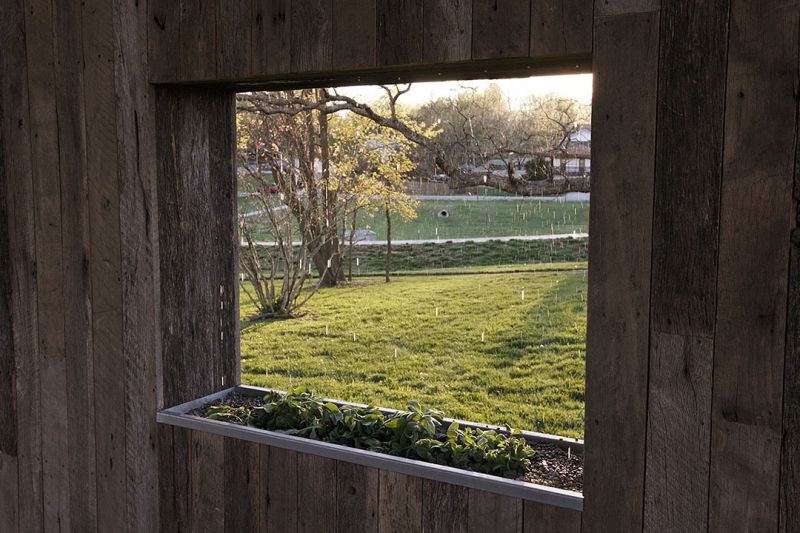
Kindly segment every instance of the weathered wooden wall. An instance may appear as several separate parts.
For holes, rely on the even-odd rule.
[[[587,0],[194,0],[151,0],[149,4],[150,36],[150,80],[157,83],[192,82],[237,82],[290,81],[328,78],[334,73],[350,72],[352,81],[363,75],[362,81],[402,79],[448,79],[460,71],[473,77],[482,77],[483,71],[473,65],[463,68],[466,61],[484,61],[487,70],[496,71],[504,65],[535,71],[572,71],[588,69],[592,45],[592,3]],[[393,78],[381,73],[376,68],[392,69]]]
[[[234,337],[215,337],[235,322],[231,292],[212,292],[233,284],[233,255],[210,248],[184,277],[178,269],[190,259],[181,237],[215,247],[232,238],[230,162],[231,88],[294,84],[436,79],[587,70],[591,57],[595,74],[592,231],[587,372],[585,531],[800,531],[800,257],[797,131],[798,1],[534,0],[182,0],[53,2],[48,0],[1,0],[0,5],[0,499],[0,531],[162,531],[212,528],[220,522],[233,531],[284,519],[284,530],[317,528],[316,519],[343,530],[347,514],[389,531],[400,511],[416,526],[440,530],[503,530],[492,521],[539,531],[559,531],[559,518],[539,516],[544,510],[419,480],[398,480],[381,473],[154,424],[157,407],[198,396],[238,378]],[[466,521],[431,519],[431,507],[442,513],[466,509]],[[336,486],[338,516],[320,490]],[[307,471],[315,478],[280,474],[286,468]],[[188,86],[154,90],[149,82]],[[209,487],[233,497],[214,500]]]
[[[383,533],[457,532],[538,533],[544,532],[577,533],[581,531],[581,513],[443,483],[361,466],[312,455],[271,447],[177,427],[167,427],[175,444],[171,457],[175,484],[167,518],[176,531],[249,532],[367,533],[379,531]]]
[[[796,174],[799,2],[729,0],[718,2],[627,0],[595,3],[594,23],[593,178],[590,251],[584,531],[800,531],[798,390],[797,265],[797,199],[791,199]]]
[[[158,527],[156,428],[154,417],[160,389],[156,371],[158,348],[157,242],[156,233],[154,116],[146,68],[147,5],[121,1],[54,2],[39,0],[5,0],[0,3],[0,73],[3,201],[0,246],[3,257],[0,338],[0,396],[2,419],[0,446],[0,531],[156,531]]]

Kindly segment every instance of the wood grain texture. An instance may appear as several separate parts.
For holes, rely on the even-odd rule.
[[[257,444],[229,438],[224,438],[224,492],[220,495],[224,501],[224,530],[230,532],[257,532],[259,527],[259,515],[262,511],[260,494],[261,489],[260,446]]]
[[[425,62],[436,63],[454,61],[465,61],[471,59],[472,33],[472,0],[425,0],[423,6],[424,51],[423,56]]]
[[[31,124],[29,110],[28,71],[26,41],[25,7],[22,0],[0,4],[0,40],[4,53],[0,55],[0,136],[2,140],[2,166],[5,177],[9,256],[10,262],[10,313],[14,317],[13,328],[7,328],[13,334],[14,394],[17,425],[16,434],[16,483],[2,488],[3,496],[16,503],[15,513],[18,521],[37,531],[43,530],[43,488],[41,455],[40,370],[38,331],[35,228],[37,221],[35,210],[31,155]],[[4,468],[11,468],[9,460]]]
[[[83,64],[81,6],[53,3],[53,26],[55,38],[55,94],[58,125],[58,149],[61,199],[61,234],[64,311],[63,315],[68,436],[66,448],[53,457],[68,469],[70,527],[80,531],[96,529],[97,513],[94,423],[94,371],[92,341],[92,310],[90,265],[89,200],[86,163],[85,100],[83,85],[83,70],[75,67]]]
[[[0,498],[0,527],[5,531],[12,533],[20,531],[18,519],[19,500],[18,489],[18,463],[16,455],[11,455],[4,452],[0,452]]]
[[[268,73],[289,72],[291,59],[291,13],[292,3],[288,0],[254,0],[253,5],[252,26],[252,75]]]
[[[6,137],[11,129],[6,127],[4,107],[0,107],[0,324],[4,325],[0,331],[0,404],[5,407],[0,414],[0,453],[16,457],[17,449],[16,394],[15,388],[16,372],[16,361],[14,345],[12,305],[12,261],[11,254],[12,250],[9,215],[15,211],[12,206],[14,187],[11,182],[12,174],[7,168],[6,160],[13,155],[6,148]],[[0,71],[0,96],[5,92],[5,81],[8,74],[3,67]],[[14,180],[22,178],[18,176],[12,176]],[[0,12],[9,16],[13,14]]]
[[[192,532],[200,532],[217,533],[225,530],[225,507],[223,493],[225,486],[225,468],[224,437],[203,432],[191,431],[189,436],[190,450],[189,456],[190,466],[190,484],[191,488],[190,507]]]
[[[586,443],[584,483],[584,530],[589,531],[634,531],[642,528],[648,360],[652,216],[654,177],[656,100],[659,22],[657,15],[647,13],[604,18],[597,21],[594,36],[594,64],[598,73],[594,79],[593,122],[594,131],[592,201],[590,220],[593,236],[589,244],[590,258],[586,374]]]
[[[86,99],[86,154],[89,212],[88,224],[91,244],[90,268],[92,349],[93,353],[94,427],[94,441],[96,448],[97,486],[102,488],[97,493],[97,529],[123,531],[126,526],[126,469],[125,416],[119,416],[120,406],[125,404],[125,368],[122,341],[123,320],[119,198],[117,165],[116,108],[114,25],[112,3],[90,0],[85,3],[82,49],[95,52],[84,55],[84,91],[94,96]]]
[[[779,532],[784,533],[800,530],[800,228],[800,172],[800,159],[796,159],[795,176],[795,207],[797,218],[792,236],[788,290],[787,327],[786,336],[787,341],[784,371],[783,422],[783,436],[781,452],[780,493],[780,511]]]
[[[725,95],[725,67],[728,35],[727,16],[729,4],[677,2],[662,11],[659,84],[659,96],[653,241],[652,329],[658,332],[711,337],[714,333],[722,162]],[[676,147],[681,147],[682,156],[676,157]]]
[[[377,9],[377,52],[379,65],[396,65],[418,63],[422,61],[423,55],[423,0],[378,0]]]
[[[235,180],[232,155],[233,123],[232,93],[197,89],[161,89],[157,95],[158,138],[159,245],[161,270],[160,289],[162,327],[164,403],[169,407],[232,385],[238,380],[238,318],[236,313]],[[198,257],[194,250],[199,248],[209,252]]]
[[[266,502],[266,510],[261,512],[261,522],[260,532],[298,531],[298,452],[276,448],[261,446],[260,453],[262,502]]]
[[[118,97],[115,111],[117,168],[118,175],[121,293],[123,313],[121,338],[125,372],[125,472],[127,529],[129,533],[159,530],[158,503],[158,433],[153,413],[164,403],[160,376],[159,289],[156,269],[158,265],[158,243],[156,188],[155,129],[153,89],[148,82],[146,46],[149,28],[148,12],[145,3],[116,2],[114,6],[114,27],[127,30],[116,35],[115,90]]]
[[[424,479],[422,491],[422,510],[423,518],[422,531],[426,533],[466,533],[468,529],[469,489],[441,482]]]
[[[379,470],[340,461],[336,462],[336,512],[335,529],[337,533],[369,533],[378,531],[379,477]]]
[[[217,3],[216,26],[216,76],[221,79],[229,79],[245,77],[251,72],[252,20],[252,0],[225,0]]]
[[[339,69],[375,67],[377,59],[377,38],[376,34],[377,0],[332,0],[332,68]]]
[[[580,533],[582,513],[579,511],[551,506],[528,501],[523,502],[523,531],[526,533]]]
[[[711,425],[710,415],[713,341],[703,337],[694,338],[655,332],[651,337],[650,374],[648,412],[644,523],[644,531],[707,531],[709,462],[708,453]]]
[[[179,52],[178,76],[181,81],[196,81],[212,79],[216,77],[217,55],[216,28],[217,4],[221,1],[227,4],[228,0],[179,0],[180,5],[178,49],[167,53]]]
[[[468,517],[469,525],[468,532],[473,533],[489,532],[500,533],[517,533],[522,531],[523,515],[523,504],[522,500],[473,489],[469,489],[468,502]]]
[[[531,35],[531,0],[474,0],[472,18],[472,59],[495,59],[527,56],[529,52]]]
[[[598,0],[594,2],[595,17],[640,13],[650,13],[657,12],[661,6],[660,0]]]
[[[421,532],[423,520],[422,509],[422,479],[382,470],[380,474],[379,503],[379,529],[381,533],[410,533]]]
[[[531,0],[531,30],[530,53],[531,57],[549,57],[590,54],[592,50],[593,10],[592,2],[584,0]]]
[[[332,30],[333,9],[332,0],[293,0],[291,14],[291,71],[296,72],[319,71],[331,68],[333,39]]]
[[[209,201],[214,217],[214,223],[209,227],[215,257],[207,267],[214,270],[216,277],[214,281],[215,295],[213,304],[215,309],[214,336],[217,347],[215,359],[220,380],[215,387],[222,389],[240,383],[240,375],[238,295],[239,250],[237,196],[235,109],[235,95],[229,91],[210,94],[207,111],[209,118],[209,169],[210,177]]]
[[[16,369],[13,330],[12,303],[11,239],[9,232],[9,213],[13,210],[9,206],[12,188],[9,184],[9,178],[5,162],[7,155],[4,139],[5,121],[2,107],[0,107],[0,322],[3,326],[0,330],[0,405],[4,405],[0,417],[0,529],[11,532],[18,531],[18,481],[16,399],[15,383],[16,379]],[[3,91],[5,71],[0,70],[0,95]]]
[[[41,390],[48,390],[47,394],[41,396],[39,406],[41,419],[51,421],[41,425],[41,440],[43,503],[43,530],[69,529],[69,484],[66,451],[68,447],[68,426],[62,410],[67,403],[64,313],[64,283],[61,241],[62,220],[61,215],[60,172],[54,172],[59,166],[58,129],[56,106],[53,37],[53,15],[49,2],[38,1],[26,3],[26,45],[30,102],[31,154],[36,223],[35,227],[36,241],[37,303],[40,363],[38,368]]]
[[[147,72],[148,80],[155,83],[179,80],[180,48],[180,22],[181,4],[180,0],[150,0],[146,2],[147,16],[147,47],[148,53]]]
[[[330,512],[337,507],[337,493],[336,464],[335,460],[309,454],[299,453],[298,458],[297,496],[298,532],[317,533],[334,532],[336,528],[336,512]]]
[[[731,3],[730,32],[728,55],[719,247],[719,265],[715,339],[712,427],[709,526],[715,529],[775,530],[778,526],[784,372],[789,251],[785,241],[796,223],[792,192],[797,138],[795,134],[796,102],[792,102],[798,77],[798,28],[800,24],[800,8],[796,4],[770,0],[756,5]]]

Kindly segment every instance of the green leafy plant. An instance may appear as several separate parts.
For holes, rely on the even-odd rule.
[[[317,397],[308,389],[300,388],[283,395],[272,393],[265,396],[261,405],[253,407],[234,406],[226,404],[211,405],[206,409],[205,416],[215,420],[256,427],[288,434],[377,452],[480,472],[508,477],[517,477],[528,470],[534,449],[518,434],[462,427],[456,422],[452,422],[444,429],[443,412],[424,408],[416,401],[409,402],[408,411],[387,415],[374,407],[340,406]]]

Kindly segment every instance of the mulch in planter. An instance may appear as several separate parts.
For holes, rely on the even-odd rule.
[[[573,451],[571,453],[554,444],[529,441],[528,444],[533,447],[536,453],[531,460],[531,466],[527,473],[516,479],[523,481],[560,489],[582,492],[583,456]],[[233,407],[245,407],[254,408],[263,405],[262,398],[257,396],[249,396],[233,393],[225,398],[212,403],[187,413],[194,416],[205,417],[209,407],[217,405],[229,405]]]

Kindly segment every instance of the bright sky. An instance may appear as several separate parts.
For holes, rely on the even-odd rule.
[[[452,96],[465,87],[482,89],[492,83],[498,84],[510,100],[511,107],[515,107],[526,99],[530,95],[545,95],[549,93],[556,93],[562,96],[575,99],[582,103],[591,104],[592,92],[592,74],[579,74],[577,75],[545,76],[537,76],[526,78],[511,78],[492,80],[475,80],[414,83],[409,93],[402,96],[400,101],[408,105],[417,105],[442,97]],[[344,87],[337,89],[337,92],[368,102],[379,98],[385,94],[381,88],[374,86],[362,86]]]

